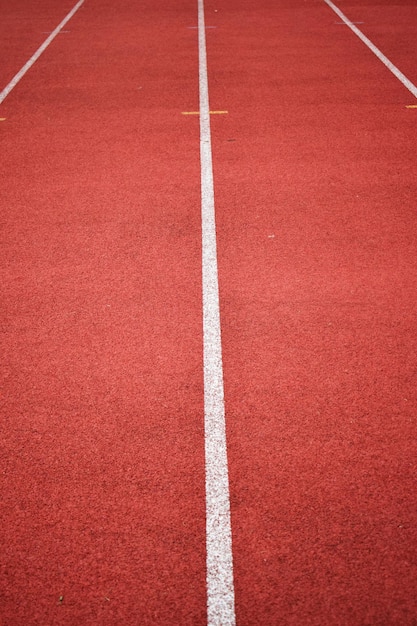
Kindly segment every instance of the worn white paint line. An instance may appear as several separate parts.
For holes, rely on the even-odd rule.
[[[79,0],[79,1],[49,36],[20,70],[8,84],[0,93],[0,105],[7,96],[19,82],[27,72],[39,58],[56,36],[61,32],[64,27],[82,5],[85,0]]]
[[[206,485],[207,615],[208,626],[235,626],[233,566],[228,469],[226,439],[220,318],[214,195],[207,67],[204,10],[203,0],[198,0],[199,80],[200,104],[200,149],[201,171],[202,237],[204,384],[205,440]]]
[[[330,0],[323,0],[339,17],[359,38],[377,57],[417,99],[417,88],[394,64],[368,39],[354,23],[350,21],[338,7]]]

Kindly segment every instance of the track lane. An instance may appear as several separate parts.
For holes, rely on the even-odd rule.
[[[415,546],[415,431],[416,279],[415,179],[413,174],[414,124],[405,106],[408,92],[351,33],[329,29],[327,8],[319,3],[265,3],[262,10],[253,2],[229,2],[219,7],[213,1],[207,4],[216,28],[207,38],[212,106],[229,110],[229,115],[212,126],[219,247],[219,264],[236,594],[237,624],[291,624],[412,623],[417,611],[414,595],[417,573],[412,556]]]
[[[9,624],[140,624],[205,623],[204,476],[201,309],[201,244],[198,141],[198,120],[181,117],[181,111],[198,106],[198,70],[196,33],[186,28],[196,21],[196,7],[187,4],[155,7],[152,3],[88,3],[67,38],[59,38],[2,105],[7,121],[1,142],[6,159],[3,171],[3,292],[6,305],[2,413],[6,424],[3,454],[3,499],[1,524],[4,544],[1,586],[5,592],[1,616]]]

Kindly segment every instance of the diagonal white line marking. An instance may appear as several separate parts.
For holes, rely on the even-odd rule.
[[[377,57],[417,99],[417,88],[394,64],[370,41],[343,13],[331,0],[323,0],[361,40]]]
[[[84,0],[79,0],[79,1],[49,36],[20,70],[9,83],[0,93],[0,105],[7,96],[46,49],[53,40],[59,33],[80,7],[83,4]]]
[[[233,568],[229,489],[225,420],[218,277],[213,175],[207,69],[204,11],[203,0],[198,0],[199,81],[200,103],[200,148],[201,170],[203,316],[204,382],[206,489],[207,610],[207,626],[235,626]]]

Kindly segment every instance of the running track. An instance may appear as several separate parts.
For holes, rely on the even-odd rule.
[[[199,57],[196,1],[87,0],[0,106],[2,239],[2,389],[0,622],[2,626],[97,625],[198,625],[207,623],[203,359],[199,123]],[[417,625],[416,395],[417,317],[416,123],[417,100],[322,0],[205,0],[210,108],[224,113],[210,115],[214,177],[236,625]],[[417,8],[410,2],[338,0],[338,6],[415,86]],[[2,7],[0,89],[6,85],[75,4],[67,0],[17,0]]]

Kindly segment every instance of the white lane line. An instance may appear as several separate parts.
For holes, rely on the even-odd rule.
[[[417,98],[417,88],[394,64],[370,41],[342,12],[331,0],[323,0],[339,17],[361,40],[377,57],[396,77],[412,94],[413,96]]]
[[[79,0],[79,1],[49,36],[20,70],[9,83],[0,93],[0,105],[7,96],[37,60],[53,40],[59,33],[80,7],[83,4],[84,0]]]
[[[214,193],[208,87],[204,8],[203,0],[198,0],[199,84],[200,106],[201,209],[202,213],[202,272],[203,294],[203,340],[204,362],[204,399],[206,484],[207,618],[208,626],[235,626],[233,566],[231,525],[225,417],[218,278]]]

